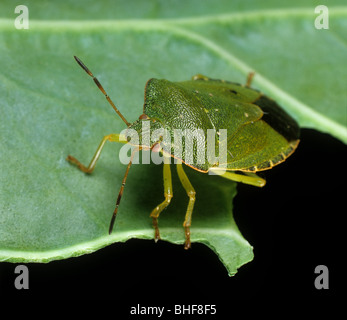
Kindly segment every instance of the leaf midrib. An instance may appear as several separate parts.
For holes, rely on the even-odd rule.
[[[151,27],[157,28],[160,24],[166,24],[199,25],[220,22],[229,22],[248,21],[260,18],[269,18],[279,20],[289,17],[313,17],[317,15],[314,11],[314,7],[309,7],[297,8],[292,8],[272,9],[254,10],[256,11],[251,10],[240,12],[212,15],[205,15],[197,17],[150,19],[135,19],[113,20],[40,20],[30,19],[30,28],[44,28],[51,27],[56,29],[57,27],[69,30],[74,28],[83,26],[83,30],[94,30],[102,27],[109,27],[115,24],[119,26],[123,25],[127,27],[131,26],[137,29],[141,29],[145,27],[152,29]],[[329,6],[329,17],[345,17],[347,13],[347,6]],[[3,26],[8,27],[9,25],[13,31],[13,19],[0,18],[0,28]]]

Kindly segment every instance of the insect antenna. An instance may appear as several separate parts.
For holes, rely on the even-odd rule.
[[[249,72],[246,83],[245,87],[250,88],[253,78],[255,74],[255,72]]]
[[[121,113],[115,105],[104,89],[100,82],[98,80],[93,74],[85,65],[77,56],[74,56],[74,57],[77,62],[85,71],[88,75],[92,77],[95,83],[103,94],[105,95],[105,97],[112,107],[120,117],[125,123],[129,128],[130,124]]]
[[[135,154],[137,152],[141,149],[137,147],[137,148],[134,149],[131,155],[130,160],[127,167],[122,183],[118,196],[115,209],[112,216],[109,228],[109,234],[113,233],[112,232],[116,217],[118,209],[123,193],[126,182],[127,177]]]

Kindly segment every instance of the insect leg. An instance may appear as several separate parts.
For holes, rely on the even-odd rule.
[[[234,181],[243,183],[259,187],[263,187],[265,185],[266,181],[255,174],[250,172],[245,172],[245,174],[238,174],[234,172],[228,171],[224,172],[226,173],[219,174],[224,178],[226,178]],[[219,170],[215,170],[212,168],[210,168],[209,171],[213,171],[217,175]]]
[[[205,81],[209,80],[209,78],[201,74],[197,74],[193,76],[192,79],[193,80],[205,80]]]
[[[177,163],[177,170],[179,178],[182,184],[186,191],[189,198],[189,201],[184,221],[183,226],[185,229],[185,235],[186,239],[184,247],[185,249],[189,249],[191,247],[190,234],[190,229],[192,217],[192,214],[195,201],[195,197],[196,193],[187,176],[184,171],[181,163]]]
[[[111,220],[109,228],[109,235],[112,232],[118,209],[123,193],[126,182],[127,177],[135,154],[137,152],[141,149],[139,148],[135,148],[132,152],[129,163],[128,163],[127,167],[122,183],[117,199],[116,204]]]
[[[169,204],[173,196],[172,185],[171,175],[170,164],[169,159],[170,161],[170,157],[165,156],[165,154],[163,155],[164,161],[163,170],[164,192],[164,194],[165,200],[161,203],[155,208],[153,210],[150,215],[151,218],[152,216],[153,222],[153,226],[155,230],[155,241],[157,242],[160,238],[159,230],[158,225],[158,218],[160,214]]]
[[[95,167],[96,163],[100,156],[102,149],[103,148],[106,141],[127,143],[125,136],[118,134],[109,134],[111,135],[104,136],[97,149],[88,167],[85,166],[75,158],[70,155],[65,159],[71,163],[76,165],[82,171],[86,173],[92,173]]]

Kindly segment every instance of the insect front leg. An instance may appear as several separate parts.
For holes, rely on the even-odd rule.
[[[192,217],[192,214],[196,196],[195,198],[196,193],[187,176],[184,171],[181,163],[177,163],[177,170],[179,178],[182,184],[186,191],[189,198],[189,201],[184,221],[183,226],[185,230],[185,235],[186,239],[184,247],[185,249],[189,249],[191,246],[190,233],[190,229]]]
[[[97,149],[88,167],[85,166],[79,161],[77,159],[70,155],[66,158],[66,160],[75,165],[82,171],[86,173],[92,173],[95,167],[96,163],[100,156],[102,150],[106,142],[106,141],[127,143],[125,142],[127,142],[124,135],[116,134],[109,134],[111,135],[104,136]]]
[[[117,215],[118,209],[123,193],[126,182],[130,167],[131,167],[135,153],[139,151],[141,149],[138,147],[133,149],[125,174],[123,178],[122,184],[117,198],[116,206],[113,213],[110,224],[109,229],[109,234],[113,233],[112,232],[115,221]]]
[[[164,155],[163,154],[164,161],[163,170],[164,192],[164,194],[165,200],[161,203],[155,208],[153,210],[150,215],[151,218],[152,216],[153,222],[153,226],[155,230],[155,239],[156,243],[160,238],[160,235],[158,225],[158,218],[160,214],[170,203],[173,196],[172,185],[171,173],[170,164],[170,157]]]

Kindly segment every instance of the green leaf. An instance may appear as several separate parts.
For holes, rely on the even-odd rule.
[[[263,2],[233,4],[228,0],[216,6],[214,1],[206,1],[206,7],[195,1],[186,2],[188,10],[182,10],[180,2],[173,1],[169,7],[162,1],[133,1],[130,7],[129,2],[85,1],[82,8],[69,1],[59,5],[40,1],[27,1],[30,14],[30,30],[18,30],[14,28],[14,6],[12,1],[2,1],[0,5],[0,135],[0,260],[16,262],[46,262],[92,252],[109,244],[133,238],[154,239],[149,213],[163,198],[162,167],[153,165],[132,165],[113,234],[108,236],[108,226],[125,170],[118,157],[121,145],[109,143],[104,149],[94,173],[88,177],[64,161],[67,155],[71,153],[87,165],[103,135],[117,133],[124,129],[124,124],[113,111],[90,79],[75,63],[73,55],[79,56],[100,80],[128,121],[135,121],[142,112],[144,84],[151,77],[164,78],[175,81],[186,80],[196,73],[244,83],[248,72],[252,70],[256,72],[253,85],[275,99],[298,120],[302,127],[309,127],[329,133],[346,142],[346,96],[344,80],[347,74],[344,64],[346,48],[347,7],[337,7],[340,3],[329,6],[329,30],[314,29],[314,6],[319,4],[312,1],[310,7],[303,7],[301,1],[290,2],[291,7]],[[218,177],[208,176],[187,168],[186,172],[197,192],[197,199],[193,214],[192,241],[205,243],[216,252],[232,276],[238,268],[253,258],[252,247],[242,236],[235,223],[232,213],[232,201],[236,193],[236,184]],[[173,170],[174,199],[159,221],[162,239],[175,243],[184,243],[184,234],[182,224],[188,199]]]

